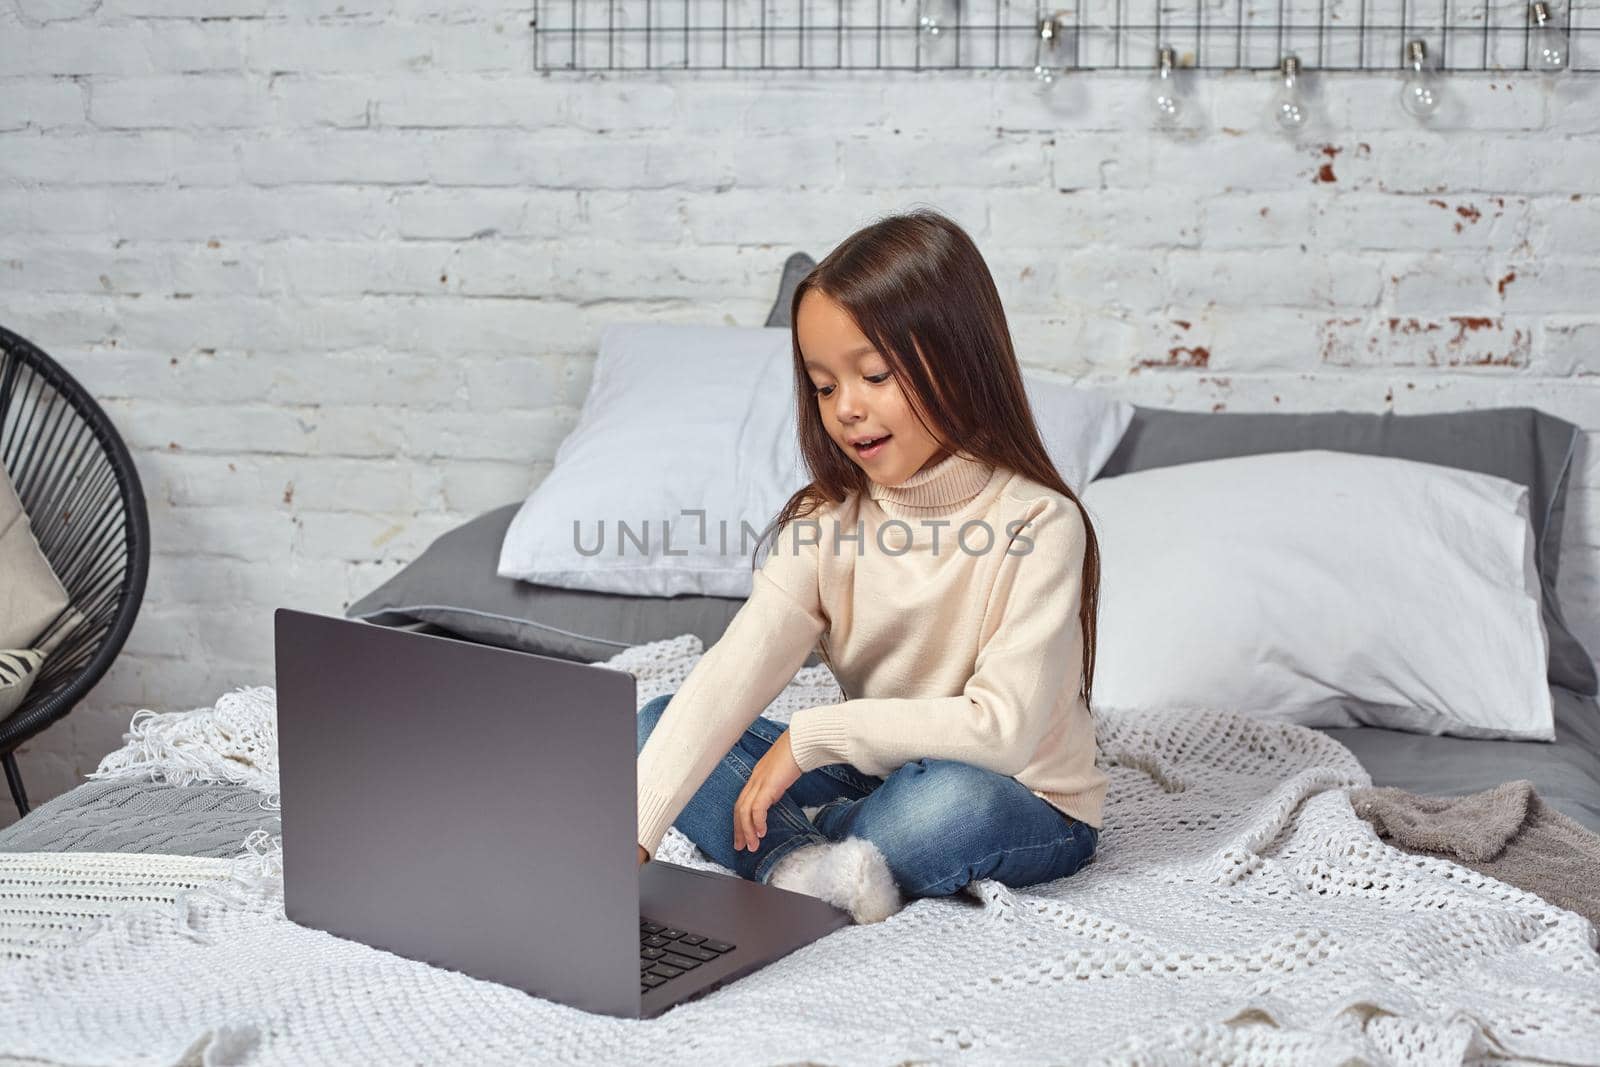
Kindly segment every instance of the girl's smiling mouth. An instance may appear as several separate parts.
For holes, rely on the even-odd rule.
[[[867,443],[857,443],[853,445],[859,457],[863,459],[871,459],[883,452],[892,436],[891,434],[885,434],[874,438],[865,439]]]

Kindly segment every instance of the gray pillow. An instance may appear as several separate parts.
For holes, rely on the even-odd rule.
[[[801,252],[793,254],[786,260],[778,294],[765,323],[766,327],[781,327],[788,328],[791,324],[791,308],[794,291],[800,281],[816,264],[810,256]]]
[[[746,599],[684,595],[672,597],[635,596],[551,587],[503,577],[496,573],[501,544],[520,501],[498,507],[440,536],[414,562],[347,609],[345,616],[391,627],[427,622],[457,636],[477,642],[585,662],[604,660],[633,645],[693,632],[709,649],[720,637]],[[805,665],[820,662],[814,652]]]
[[[1535,541],[1535,561],[1541,578],[1544,621],[1550,637],[1549,681],[1582,694],[1597,694],[1594,662],[1564,622],[1555,590],[1570,468],[1581,430],[1576,425],[1533,408],[1519,407],[1408,415],[1340,411],[1304,413],[1274,412],[1251,413],[1178,411],[1135,406],[1134,417],[1118,446],[1097,477],[1107,478],[1142,470],[1218,458],[1307,449],[1326,449],[1402,458],[1501,476],[1529,488],[1530,514]]]

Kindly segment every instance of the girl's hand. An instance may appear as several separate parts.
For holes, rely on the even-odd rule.
[[[733,815],[735,851],[745,848],[753,852],[757,850],[761,838],[765,835],[767,812],[803,773],[793,757],[789,733],[786,729],[757,763],[749,780],[735,802]]]

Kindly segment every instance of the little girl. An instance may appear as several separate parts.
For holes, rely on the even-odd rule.
[[[673,824],[712,859],[743,877],[825,899],[865,923],[887,918],[909,897],[952,894],[977,877],[1019,887],[1069,876],[1094,859],[1108,779],[1097,767],[1091,701],[1099,557],[1089,516],[1049,460],[1032,417],[996,285],[969,234],[939,213],[922,209],[873,223],[849,237],[798,283],[791,313],[799,440],[812,480],[786,503],[772,524],[773,542],[747,601],[676,692],[645,704],[638,716],[638,846],[643,864]],[[797,710],[788,725],[760,716],[816,647],[843,690],[843,702]]]

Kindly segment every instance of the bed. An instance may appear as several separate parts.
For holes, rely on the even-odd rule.
[[[383,1061],[568,1062],[1056,1062],[1067,1042],[1106,1053],[1109,1062],[1187,1062],[1491,1062],[1481,1053],[1572,1063],[1600,1044],[1595,927],[1583,916],[1449,861],[1386,847],[1351,808],[1349,788],[1366,783],[1458,795],[1525,777],[1551,807],[1600,832],[1600,710],[1593,696],[1555,683],[1555,741],[1470,740],[1366,727],[1310,730],[1219,713],[1138,721],[1103,715],[1096,727],[1113,790],[1100,855],[1075,877],[1019,890],[976,879],[954,897],[917,899],[883,923],[851,927],[645,1025],[606,1018],[298,926],[282,914],[281,824],[263,785],[123,776],[83,783],[0,833],[1,1002],[17,1006],[0,1049],[32,1062],[285,1063]],[[628,597],[532,587],[495,578],[492,552],[515,504],[465,522],[349,612],[367,621],[618,665],[632,654],[677,645],[673,668],[640,686],[641,701],[677,686],[740,603],[735,597]],[[827,700],[825,666],[809,663],[785,694],[789,710]],[[672,828],[657,859],[708,870],[715,867]],[[781,1007],[782,1025],[751,1034],[742,1022]]]
[[[59,885],[77,885],[102,909],[131,896],[155,909],[118,920],[122,937],[86,939],[56,963],[35,947],[0,990],[50,988],[50,1009],[19,1014],[22,1050],[70,1048],[82,1063],[113,1047],[122,1062],[314,1062],[451,1056],[469,1033],[483,1062],[645,1058],[666,1047],[686,1061],[940,1062],[971,1057],[1050,1063],[1068,1039],[1149,1061],[1182,1047],[1197,1061],[1410,1062],[1421,1048],[1436,1062],[1479,1062],[1486,1051],[1560,1060],[1595,1042],[1600,1020],[1584,982],[1594,971],[1594,929],[1582,917],[1447,862],[1386,848],[1352,812],[1343,789],[1362,780],[1422,794],[1465,795],[1524,778],[1552,808],[1600,834],[1600,711],[1593,660],[1566,622],[1555,592],[1568,487],[1581,435],[1576,426],[1529,407],[1401,416],[1347,412],[1238,414],[1139,408],[1095,480],[1216,458],[1316,449],[1394,456],[1498,475],[1527,487],[1554,715],[1553,742],[1470,739],[1365,726],[1304,729],[1217,716],[1158,719],[1170,738],[1210,729],[1202,744],[1163,749],[1161,736],[1111,717],[1103,751],[1119,809],[1086,876],[1016,891],[979,879],[958,899],[919,900],[885,923],[849,929],[727,989],[634,1031],[534,998],[295,927],[272,908],[270,862],[236,908],[187,890],[252,870],[282,825],[261,785],[119,776],[85,782],[0,832],[0,877],[35,915],[53,910]],[[345,611],[353,619],[575,660],[616,664],[639,650],[673,646],[682,671],[721,634],[744,601],[727,595],[638,596],[549,586],[499,576],[496,561],[519,502],[471,517]],[[150,960],[186,977],[189,992],[156,1014],[104,994],[108,981],[135,991]],[[787,1009],[768,1046],[752,1047],[736,1023],[779,1005]],[[818,702],[826,669],[812,656],[785,697],[791,706]],[[1266,761],[1233,777],[1205,764],[1224,740],[1234,757]],[[674,829],[659,859],[712,869]],[[886,1001],[865,1018],[854,976]],[[672,686],[658,677],[638,692],[641,703]]]

